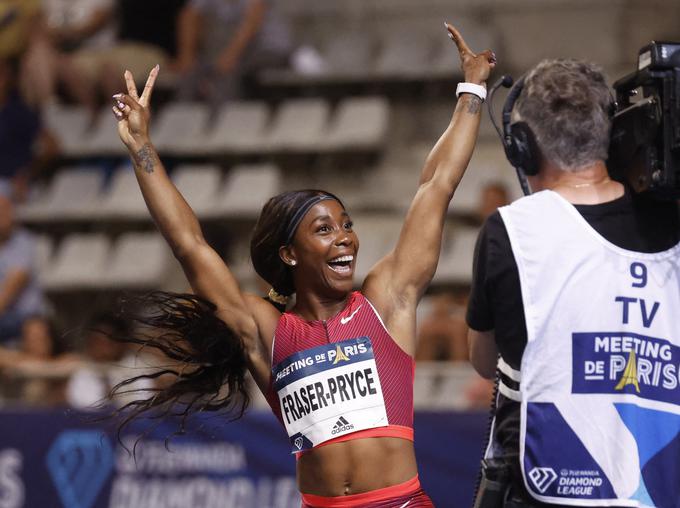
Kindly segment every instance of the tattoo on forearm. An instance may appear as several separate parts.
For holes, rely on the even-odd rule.
[[[146,143],[140,150],[136,152],[133,158],[133,162],[138,169],[142,169],[149,174],[154,172],[154,165],[157,159],[157,158],[150,144]]]
[[[475,114],[479,112],[481,107],[482,101],[480,98],[474,95],[470,94],[470,96],[467,107],[467,112],[470,114]]]

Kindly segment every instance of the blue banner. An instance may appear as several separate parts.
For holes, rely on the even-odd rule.
[[[166,442],[166,438],[178,429],[177,423],[168,422],[160,424],[137,443],[135,458],[124,448],[133,449],[140,430],[133,426],[124,433],[120,444],[112,425],[93,424],[93,415],[61,410],[40,412],[3,412],[0,418],[0,507],[8,508],[299,508],[300,502],[295,480],[295,459],[291,457],[285,432],[269,412],[250,411],[242,420],[229,423],[211,414],[193,417],[185,435],[177,436]],[[483,414],[421,413],[416,415],[416,447],[422,485],[438,507],[462,507],[470,505],[482,449],[487,417]]]
[[[594,333],[573,333],[572,339],[573,374],[572,393],[601,393],[605,394],[630,393],[646,399],[680,405],[680,348],[666,340],[627,332],[596,332]]]

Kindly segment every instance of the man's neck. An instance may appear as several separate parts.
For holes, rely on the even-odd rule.
[[[597,161],[593,163],[575,170],[567,171],[563,170],[551,163],[545,163],[537,176],[532,178],[531,184],[534,190],[542,190],[549,189],[558,193],[568,201],[574,204],[598,204],[614,200],[624,195],[623,185],[614,181],[609,177],[604,161]]]

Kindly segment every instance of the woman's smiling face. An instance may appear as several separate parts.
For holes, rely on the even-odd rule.
[[[285,262],[292,265],[297,275],[305,281],[305,286],[316,288],[322,291],[330,289],[334,296],[349,293],[353,288],[353,279],[356,263],[356,257],[359,247],[359,240],[352,228],[353,224],[347,212],[339,202],[333,199],[329,199],[320,202],[313,206],[301,221],[290,246],[282,248],[281,255]]]

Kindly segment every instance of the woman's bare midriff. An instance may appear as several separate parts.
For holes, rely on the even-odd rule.
[[[317,448],[302,455],[297,462],[297,468],[299,488],[303,493],[329,497],[357,494],[404,483],[417,475],[417,469],[413,442],[405,439],[389,437],[359,439],[331,444]]]

